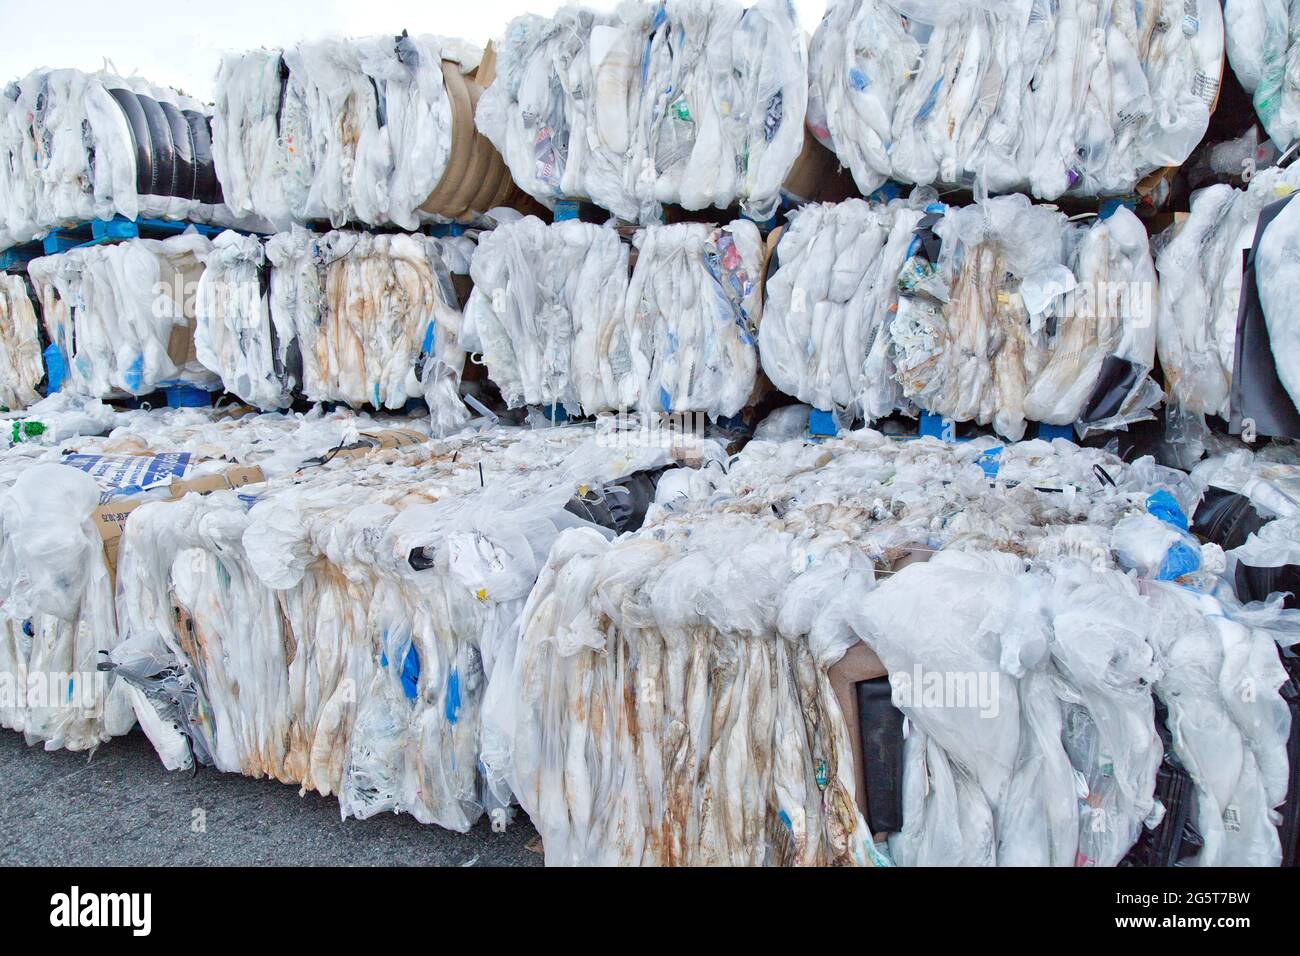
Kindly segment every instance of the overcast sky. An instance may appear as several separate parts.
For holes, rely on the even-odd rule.
[[[510,18],[526,12],[549,14],[561,4],[552,0],[203,0],[0,0],[0,84],[39,67],[72,67],[88,71],[102,68],[106,58],[119,75],[138,73],[154,83],[176,86],[204,100],[210,99],[219,56],[223,51],[285,45],[304,38],[393,34],[407,31],[460,37],[481,43],[500,35]],[[811,34],[825,9],[825,0],[793,0],[805,30]],[[586,6],[612,10],[617,0],[592,0]]]

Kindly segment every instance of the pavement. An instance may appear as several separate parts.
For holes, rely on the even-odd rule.
[[[504,834],[494,834],[484,819],[465,835],[421,824],[409,815],[387,814],[366,820],[341,820],[337,800],[268,780],[256,780],[201,767],[197,774],[166,772],[145,736],[139,730],[101,746],[92,756],[27,747],[18,733],[0,729],[0,865],[91,866],[356,866],[541,866],[537,833],[521,812]]]

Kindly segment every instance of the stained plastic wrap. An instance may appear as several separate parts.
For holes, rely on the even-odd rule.
[[[1024,191],[1049,201],[1067,193],[1089,196],[1131,193],[1143,177],[1161,167],[1182,165],[1205,133],[1221,79],[1224,44],[1223,14],[1216,0],[1159,0],[1149,3],[1092,0],[935,3],[910,0],[833,0],[811,42],[808,127],[851,171],[865,196],[890,179],[911,183],[977,184],[989,192]]]
[[[0,274],[0,405],[11,410],[23,409],[38,401],[41,396],[38,390],[45,377],[45,371],[36,305],[30,286],[22,275]]]
[[[119,608],[126,641],[112,656],[131,673],[161,675],[140,681],[135,703],[155,745],[174,768],[197,760],[228,772],[267,776],[338,798],[345,817],[407,811],[421,821],[465,831],[487,810],[495,827],[509,820],[509,789],[491,770],[483,710],[513,661],[519,614],[557,534],[568,527],[595,527],[565,509],[574,494],[632,472],[668,463],[663,450],[638,452],[597,446],[593,428],[498,431],[331,460],[256,489],[251,499],[229,491],[144,506],[128,522],[120,571]]]
[[[761,0],[746,9],[732,0],[667,0],[664,4],[625,0],[612,15],[566,6],[549,19],[531,15],[511,21],[501,48],[498,79],[484,94],[476,117],[479,128],[501,151],[518,185],[547,206],[560,198],[587,198],[629,221],[654,222],[662,203],[675,203],[690,209],[740,204],[746,213],[763,220],[775,214],[781,186],[803,146],[807,93],[805,41],[791,6],[781,0]]]
[[[103,398],[150,394],[165,384],[183,384],[215,389],[219,378],[201,365],[194,352],[194,292],[203,269],[201,259],[212,248],[208,239],[192,231],[164,240],[137,239],[118,244],[88,246],[33,260],[28,268],[39,297],[48,339],[60,351],[65,372],[62,389],[87,396]]]
[[[990,199],[965,207],[928,206],[928,233],[914,242],[899,278],[900,296],[888,329],[903,399],[915,406],[958,422],[975,421],[1014,441],[1023,436],[1027,419],[1062,425],[1079,422],[1109,427],[1151,417],[1149,409],[1163,396],[1146,378],[1154,362],[1155,276],[1142,224],[1125,208],[1088,227],[1071,224],[1061,213],[1017,195]],[[1107,382],[1107,363],[1124,365],[1127,371],[1108,397],[1097,393]],[[937,255],[930,250],[929,238],[939,243]]]
[[[272,267],[269,288],[270,325],[258,325],[261,336],[275,335],[269,376],[286,389],[295,364],[294,351],[301,355],[301,391],[310,401],[337,401],[356,406],[401,410],[414,397],[426,400],[434,430],[444,434],[470,417],[457,392],[465,356],[459,344],[461,316],[442,240],[416,234],[375,234],[340,230],[318,235],[296,228],[267,240],[265,254]],[[247,264],[243,269],[239,295],[227,305],[253,312],[256,278]],[[209,316],[212,332],[221,324],[239,326],[246,318],[233,312]],[[259,350],[256,381],[249,371],[250,383],[267,382],[268,353]]]

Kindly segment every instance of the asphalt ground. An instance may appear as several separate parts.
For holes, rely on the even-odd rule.
[[[541,866],[537,833],[521,812],[504,834],[493,834],[485,818],[466,835],[421,824],[409,815],[386,814],[366,820],[341,820],[338,801],[270,780],[255,780],[202,767],[196,774],[167,772],[139,729],[99,747],[91,756],[26,746],[20,734],[0,729],[0,865],[97,866]]]

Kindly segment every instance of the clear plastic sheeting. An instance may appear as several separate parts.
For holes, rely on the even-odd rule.
[[[900,295],[888,332],[903,398],[911,405],[952,420],[993,426],[1000,435],[1019,441],[1030,419],[1056,425],[1115,426],[1149,417],[1163,394],[1145,379],[1154,364],[1156,280],[1142,224],[1124,207],[1088,227],[1073,224],[1054,208],[1032,205],[1025,196],[1006,196],[963,207],[928,206],[939,217],[913,245],[898,280]],[[1107,401],[1097,400],[1107,362],[1119,364],[1126,370]],[[926,239],[938,240],[937,257]]]
[[[714,418],[736,415],[747,403],[755,387],[758,365],[756,336],[762,308],[761,277],[765,254],[758,228],[744,219],[722,226],[694,223],[647,226],[633,236],[636,258],[630,280],[627,275],[629,250],[615,229],[570,221],[547,226],[532,216],[483,234],[471,268],[476,284],[467,308],[465,348],[479,352],[510,407],[560,404],[575,415],[620,410],[651,412],[705,412]]]
[[[479,128],[502,153],[517,184],[547,206],[562,198],[587,198],[628,221],[653,222],[665,202],[691,209],[740,205],[747,215],[766,220],[776,213],[781,187],[803,146],[807,88],[806,44],[791,6],[783,0],[762,0],[747,8],[731,0],[668,0],[654,3],[627,0],[610,15],[564,6],[551,19],[530,15],[510,22],[500,52],[498,80],[485,92],[476,117]]]
[[[1217,0],[1159,0],[1149,3],[1090,0],[945,3],[923,0],[832,0],[810,46],[808,128],[848,166],[865,196],[890,179],[908,183],[973,185],[989,193],[1023,191],[1048,201],[1068,193],[1086,196],[1129,194],[1151,171],[1183,163],[1204,136],[1220,85],[1224,46],[1223,15]]]
[[[267,475],[290,474],[307,458],[327,452],[356,431],[358,422],[350,416],[292,418],[276,415],[222,421],[211,410],[140,411],[83,417],[81,426],[113,431],[106,437],[75,437],[76,409],[41,409],[50,434],[62,436],[56,445],[22,444],[0,456],[0,679],[0,726],[22,732],[29,743],[51,749],[87,750],[130,729],[135,721],[128,687],[99,668],[118,641],[111,558],[100,522],[112,521],[125,502],[169,497],[168,484],[174,477],[197,478],[230,469],[232,463],[255,464]],[[102,502],[112,502],[108,512],[98,511]]]
[[[147,395],[168,384],[185,384],[205,388],[216,388],[220,380],[200,363],[194,352],[194,295],[203,268],[201,258],[211,250],[210,240],[192,231],[164,240],[135,239],[123,243],[88,246],[33,260],[27,268],[39,296],[47,338],[61,353],[65,374],[61,389],[97,398]]]
[[[615,230],[574,220],[548,225],[531,215],[481,234],[470,269],[475,284],[466,307],[462,344],[467,351],[480,355],[509,408],[526,405],[561,406],[576,415],[626,407],[622,389],[632,380],[633,362],[623,315],[629,276],[629,247]]]
[[[617,449],[596,443],[594,428],[493,431],[350,457],[336,456],[315,467],[255,489],[252,499],[232,491],[143,506],[128,522],[119,577],[119,613],[126,639],[112,657],[125,673],[133,674],[139,719],[170,768],[208,762],[220,770],[271,778],[337,797],[344,817],[407,811],[423,822],[465,831],[488,811],[494,827],[503,828],[511,818],[509,789],[487,754],[500,744],[484,724],[488,701],[506,701],[497,683],[511,672],[520,613],[559,531],[594,526],[565,509],[571,498],[625,475],[670,463],[664,450]]]
[[[419,208],[441,182],[452,155],[453,104],[444,82],[443,57],[458,60],[464,69],[476,67],[480,52],[456,40],[404,35],[356,39],[328,39],[300,43],[283,51],[261,50],[226,55],[218,71],[213,126],[214,158],[228,204],[238,213],[259,215],[283,230],[296,223],[324,220],[339,229],[350,223],[393,224],[412,230],[424,219]]]
[[[4,274],[0,276],[0,405],[9,410],[24,409],[40,400],[41,394],[38,390],[45,377],[45,371],[36,306],[27,280],[22,275]]]
[[[1289,711],[1278,691],[1285,677],[1273,642],[1295,627],[1277,607],[1242,607],[1212,571],[1192,571],[1174,586],[1123,572],[1111,547],[1111,528],[1128,517],[1179,514],[1197,499],[1196,482],[1147,458],[1128,464],[1100,450],[1036,441],[1001,447],[987,438],[955,446],[928,439],[900,443],[864,430],[822,444],[752,442],[724,474],[712,469],[665,478],[643,531],[610,544],[578,531],[560,537],[526,611],[515,674],[514,787],[544,839],[548,863],[801,862],[890,858],[900,865],[1117,865],[1166,812],[1154,789],[1162,755],[1153,690],[1167,706],[1175,751],[1193,779],[1204,848],[1192,862],[1201,865],[1276,865],[1281,859],[1275,809],[1285,797]],[[880,656],[905,717],[902,829],[874,848],[857,813],[845,719],[821,685],[827,669],[860,639]]]
[[[0,99],[0,248],[33,240],[66,223],[98,219],[150,217],[230,224],[230,211],[223,206],[213,169],[207,110],[196,101],[174,90],[153,86],[137,76],[126,79],[104,72],[86,74],[72,69],[41,69],[5,86]]]
[[[1266,131],[1278,149],[1284,151],[1300,137],[1300,83],[1295,74],[1295,49],[1300,36],[1300,10],[1287,0],[1225,0],[1223,12],[1228,59],[1241,85],[1253,98],[1255,109]]]
[[[1253,246],[1260,212],[1264,207],[1294,191],[1300,183],[1300,165],[1283,170],[1273,167],[1257,172],[1244,191],[1225,184],[1211,185],[1193,196],[1189,216],[1162,236],[1156,263],[1160,281],[1157,347],[1170,399],[1168,422],[1171,438],[1196,449],[1191,461],[1200,457],[1200,447],[1206,437],[1205,416],[1228,416],[1243,276],[1243,254]],[[1261,292],[1272,277],[1260,272]],[[1288,339],[1285,328],[1280,330],[1284,350]]]
[[[259,326],[262,335],[275,334],[274,369],[293,370],[295,350],[301,361],[301,390],[308,400],[400,410],[412,399],[425,399],[435,433],[447,433],[470,418],[457,393],[465,356],[459,342],[461,315],[441,240],[418,234],[377,234],[339,230],[320,235],[296,229],[269,238],[265,254],[271,265],[269,293],[270,328]],[[245,267],[236,304],[253,302],[255,276]],[[245,320],[234,315],[210,318],[237,325]],[[258,358],[262,372],[267,369],[264,351]]]
[[[765,283],[764,319],[760,329],[759,344],[764,373],[778,389],[820,409],[847,409],[869,421],[885,417],[903,405],[895,375],[889,327],[898,304],[898,277],[911,247],[924,204],[896,200],[887,205],[851,200],[838,204],[810,205],[789,214],[789,224],[777,247],[777,265]]]

